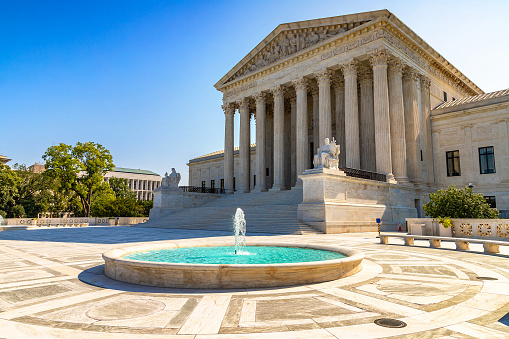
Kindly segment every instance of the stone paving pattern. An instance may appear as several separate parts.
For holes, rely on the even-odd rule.
[[[332,244],[358,249],[365,253],[364,269],[357,275],[331,282],[287,288],[223,290],[192,290],[145,287],[118,282],[104,277],[102,253],[113,248],[141,243],[168,241],[185,243],[186,239],[198,238],[206,242],[212,237],[231,237],[227,233],[130,227],[86,227],[0,232],[0,338],[208,338],[491,338],[509,338],[509,252],[498,255],[456,251],[451,248],[433,249],[423,247],[428,243],[416,241],[415,247],[402,246],[403,242],[389,245],[380,245],[375,233],[324,235],[259,235],[246,239],[270,239],[288,243],[305,238],[309,243]],[[403,328],[385,328],[372,323],[377,318],[397,318],[408,324]],[[491,277],[499,280],[481,280],[476,277]]]

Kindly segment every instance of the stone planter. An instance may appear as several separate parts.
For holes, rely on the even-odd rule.
[[[440,223],[438,223],[438,226],[439,236],[444,237],[452,237],[452,226],[446,228]]]

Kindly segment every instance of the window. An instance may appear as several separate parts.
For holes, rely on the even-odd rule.
[[[446,152],[447,166],[447,176],[460,176],[461,174],[460,169],[460,165],[459,150],[455,150],[457,151],[450,151]]]
[[[420,150],[420,157],[421,163],[423,160],[423,152],[424,151]]]
[[[134,181],[134,190],[136,190],[137,183],[138,182]]]
[[[487,203],[489,204],[491,208],[496,208],[496,197],[494,196],[484,196],[484,199],[485,197]]]
[[[269,168],[266,168],[266,176],[268,177],[270,175],[270,171]]]
[[[214,189],[215,187],[215,180],[211,180],[211,188]]]
[[[253,178],[253,186],[256,186],[256,175],[254,175]]]
[[[234,176],[233,178],[233,189],[235,192],[236,188],[236,181]]]
[[[224,179],[220,179],[220,187],[223,191],[224,189]]]
[[[479,150],[479,155],[480,173],[482,174],[495,173],[495,167],[494,150],[493,146],[488,146],[490,147],[480,147]]]
[[[143,181],[143,190],[146,190],[146,183],[147,182]]]
[[[204,181],[202,181],[201,186],[203,188],[207,187],[206,186],[206,182]]]
[[[444,101],[447,101],[447,93],[444,91],[443,93]]]

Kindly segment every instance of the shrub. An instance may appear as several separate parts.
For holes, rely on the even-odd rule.
[[[497,209],[490,208],[490,206],[486,201],[482,194],[473,193],[471,188],[466,187],[462,189],[457,188],[453,185],[444,190],[439,190],[435,193],[429,194],[430,200],[428,203],[423,205],[423,209],[426,215],[433,218],[466,218],[489,219],[495,219],[499,217],[499,213]]]

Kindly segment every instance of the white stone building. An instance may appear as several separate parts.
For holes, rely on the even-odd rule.
[[[312,156],[326,137],[336,139],[341,148],[340,167],[385,174],[389,183],[413,188],[416,193],[416,204],[422,205],[428,193],[452,184],[463,186],[472,183],[475,190],[495,199],[497,207],[503,211],[509,209],[508,190],[509,149],[507,138],[507,92],[483,96],[484,92],[388,10],[377,11],[283,24],[273,31],[214,85],[223,95],[223,107],[225,114],[225,150],[193,159],[189,163],[189,185],[200,186],[222,185],[230,193],[235,189],[242,192],[290,189],[301,184],[298,175],[312,167]],[[447,152],[460,150],[461,175],[447,175]],[[495,173],[480,174],[479,159],[490,162],[495,149]],[[234,114],[240,114],[239,150],[234,149]],[[256,121],[256,150],[250,143],[250,126],[252,116]],[[419,205],[416,214],[421,214]]]
[[[129,187],[132,191],[136,193],[138,200],[153,200],[153,191],[161,185],[161,176],[158,174],[151,171],[146,170],[134,169],[115,167],[112,171],[107,172],[104,177],[105,182],[112,177],[123,178],[128,180]]]

